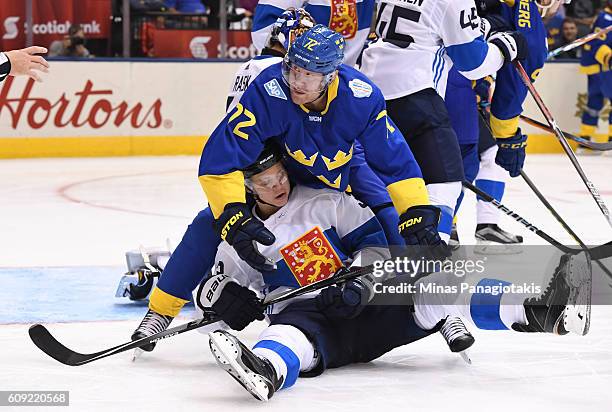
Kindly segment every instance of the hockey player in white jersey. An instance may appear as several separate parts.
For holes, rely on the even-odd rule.
[[[345,41],[345,49],[344,64],[354,66],[368,38],[376,0],[260,0],[256,8],[253,19],[252,38],[253,43],[259,51],[263,48],[277,18],[285,9],[294,8],[303,8],[312,15],[317,23],[324,24],[344,37]]]
[[[375,359],[392,349],[428,336],[439,329],[451,340],[456,330],[448,325],[447,316],[464,316],[483,329],[511,329],[521,332],[545,332],[563,335],[571,331],[583,336],[588,332],[590,313],[590,265],[583,253],[577,256],[563,256],[547,287],[539,296],[524,300],[520,294],[507,294],[495,290],[511,284],[497,279],[480,279],[471,293],[444,294],[417,292],[412,305],[370,303],[376,289],[374,276],[368,275],[348,282],[342,287],[334,286],[267,308],[270,325],[262,332],[252,351],[228,331],[218,330],[209,334],[211,350],[218,364],[258,400],[269,400],[277,390],[292,387],[299,377],[317,376],[327,369]],[[314,190],[300,185],[291,189],[287,174],[274,151],[267,148],[254,164],[245,170],[245,183],[256,200],[254,215],[276,234],[275,244],[260,248],[262,253],[276,262],[276,270],[268,272],[256,271],[238,257],[234,249],[224,244],[220,246],[216,259],[216,274],[201,284],[195,299],[201,310],[212,310],[232,329],[241,330],[253,321],[264,319],[264,308],[258,296],[300,287],[327,278],[343,266],[364,266],[389,256],[382,231],[372,213],[346,194],[330,190]],[[439,285],[457,283],[455,273],[437,273],[420,279],[417,284],[428,282]]]
[[[481,34],[481,22],[473,0],[382,0],[379,4],[376,27],[376,34],[380,37],[363,52],[361,70],[379,86],[386,100],[388,113],[404,136],[421,167],[432,205],[438,205],[442,212],[440,223],[438,227],[442,239],[448,242],[451,230],[453,213],[464,176],[460,150],[443,101],[435,90],[444,90],[449,67],[452,63],[465,77],[475,80],[496,72],[504,63],[519,59],[526,55],[526,43],[520,34],[513,32],[502,32],[492,35],[486,42]]]
[[[260,248],[260,252],[276,263],[276,270],[258,272],[239,258],[232,246],[220,244],[215,261],[215,275],[200,284],[194,300],[202,310],[214,310],[231,329],[240,330],[254,320],[262,320],[264,310],[252,289],[264,294],[282,292],[327,278],[346,266],[362,266],[390,257],[384,233],[373,212],[349,195],[328,189],[321,190],[299,185],[291,187],[286,171],[280,160],[283,154],[273,145],[268,145],[255,163],[243,171],[248,191],[255,199],[254,217],[262,220],[269,230],[274,230],[276,237],[274,244]],[[319,294],[315,292],[272,307],[267,311],[277,323],[267,329],[257,351],[275,357],[272,352],[280,350],[291,359],[287,368],[277,356],[274,365],[281,368],[280,378],[271,378],[274,382],[266,389],[256,388],[252,393],[259,399],[268,399],[277,383],[289,388],[296,380],[300,363],[302,372],[310,372],[312,376],[322,373],[325,368],[372,360],[395,347],[412,342],[440,330],[452,350],[458,352],[470,346],[474,340],[458,319],[441,319],[437,326],[424,330],[415,324],[409,305],[366,307],[360,303],[373,299],[373,276],[366,277],[348,283],[342,288],[328,288]],[[314,333],[316,328],[321,328],[322,341],[318,342],[317,352],[301,330],[305,329]],[[407,328],[393,328],[398,321],[408,323]],[[284,341],[290,349],[280,349]],[[302,353],[298,359],[289,353]],[[332,330],[339,332],[329,336]],[[224,349],[214,347],[213,351]]]

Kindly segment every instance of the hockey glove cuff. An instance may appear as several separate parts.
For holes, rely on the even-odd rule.
[[[518,60],[523,60],[527,58],[529,53],[527,41],[521,32],[511,31],[506,32],[501,32],[491,35],[488,42],[499,48],[504,57],[505,62],[508,63]]]

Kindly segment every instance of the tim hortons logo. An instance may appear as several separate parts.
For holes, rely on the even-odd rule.
[[[128,125],[134,128],[158,128],[162,125],[161,102],[159,98],[146,108],[141,102],[131,103],[125,101],[109,100],[113,95],[113,90],[107,89],[97,89],[91,80],[87,80],[82,89],[72,95],[62,94],[53,101],[46,98],[33,96],[34,80],[29,79],[21,91],[16,89],[13,77],[7,77],[0,92],[0,118],[4,115],[10,115],[12,128],[16,129],[24,123],[35,130],[50,125],[61,128],[68,127],[77,128],[87,126],[96,129],[109,125],[117,127]]]

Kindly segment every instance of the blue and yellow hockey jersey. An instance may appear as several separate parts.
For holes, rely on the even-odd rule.
[[[608,33],[590,42],[583,46],[583,51],[581,59],[581,66],[580,71],[585,74],[590,75],[610,70],[610,58],[612,55],[612,34]],[[593,25],[593,32],[597,32],[612,25],[612,9],[608,6],[598,15]]]
[[[267,68],[252,82],[233,111],[229,112],[210,137],[202,153],[199,170],[199,178],[215,218],[221,214],[228,203],[245,202],[244,178],[241,170],[255,161],[267,140],[272,139],[287,151],[287,169],[294,180],[311,187],[330,187],[339,191],[346,191],[349,184],[350,167],[356,142],[362,145],[367,163],[385,185],[399,214],[414,205],[428,204],[427,194],[420,170],[402,135],[386,114],[385,101],[379,89],[359,71],[343,65],[339,68],[338,75],[329,86],[327,103],[323,112],[314,112],[291,101],[289,88],[283,81],[280,62]]]
[[[500,11],[502,17],[512,29],[521,32],[526,38],[529,48],[529,57],[521,63],[534,82],[547,59],[547,32],[535,2],[528,0],[505,0]],[[507,63],[498,71],[495,89],[491,104],[491,126],[494,136],[498,138],[505,138],[514,136],[518,128],[519,115],[522,111],[522,105],[527,95],[528,91],[513,65]]]

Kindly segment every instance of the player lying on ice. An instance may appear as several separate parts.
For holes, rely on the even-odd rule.
[[[562,335],[572,332],[582,335],[588,332],[591,288],[590,265],[583,255],[563,256],[547,287],[540,296],[527,299],[522,295],[481,293],[449,295],[417,293],[400,305],[385,305],[373,302],[375,277],[369,275],[347,282],[343,287],[333,286],[265,309],[258,296],[285,291],[327,278],[343,267],[365,266],[390,256],[382,229],[370,210],[361,206],[353,197],[338,191],[291,185],[278,153],[268,146],[254,164],[243,170],[247,190],[256,200],[251,213],[276,235],[274,243],[260,248],[260,253],[276,265],[276,270],[261,273],[249,266],[230,245],[224,243],[219,248],[216,258],[215,274],[200,285],[195,299],[201,310],[214,310],[230,328],[241,331],[254,320],[264,320],[266,311],[270,323],[251,350],[226,330],[210,332],[210,347],[219,365],[259,400],[269,400],[277,390],[292,387],[299,376],[317,376],[326,369],[373,360],[394,348],[416,341],[438,331],[451,335],[456,331],[447,325],[446,318],[460,316],[470,320],[481,329],[515,330],[521,332],[544,332]],[[455,274],[435,273],[421,278],[417,282],[434,282],[438,285],[457,283]],[[510,285],[497,279],[479,279],[477,286]],[[456,343],[469,345],[469,336],[461,335]]]
[[[372,208],[381,207],[381,198],[372,194],[372,184],[355,171],[356,162],[360,161],[377,180],[395,209],[395,235],[409,245],[428,245],[428,252],[441,258],[451,254],[437,232],[440,210],[430,204],[419,166],[400,132],[386,115],[385,101],[379,89],[360,72],[343,64],[344,38],[323,25],[316,25],[296,40],[283,61],[266,67],[250,84],[236,105],[219,124],[205,145],[200,162],[199,179],[210,206],[199,213],[191,224],[171,257],[150,297],[149,311],[131,337],[137,339],[164,330],[191,297],[191,293],[213,266],[217,247],[224,241],[236,249],[238,255],[252,267],[259,270],[273,270],[273,265],[258,252],[257,248],[274,243],[274,234],[253,218],[246,199],[242,169],[255,161],[267,141],[275,141],[287,154],[287,167],[296,181],[311,188],[328,188],[341,192],[351,189],[356,198]],[[154,349],[151,343],[145,350]]]

